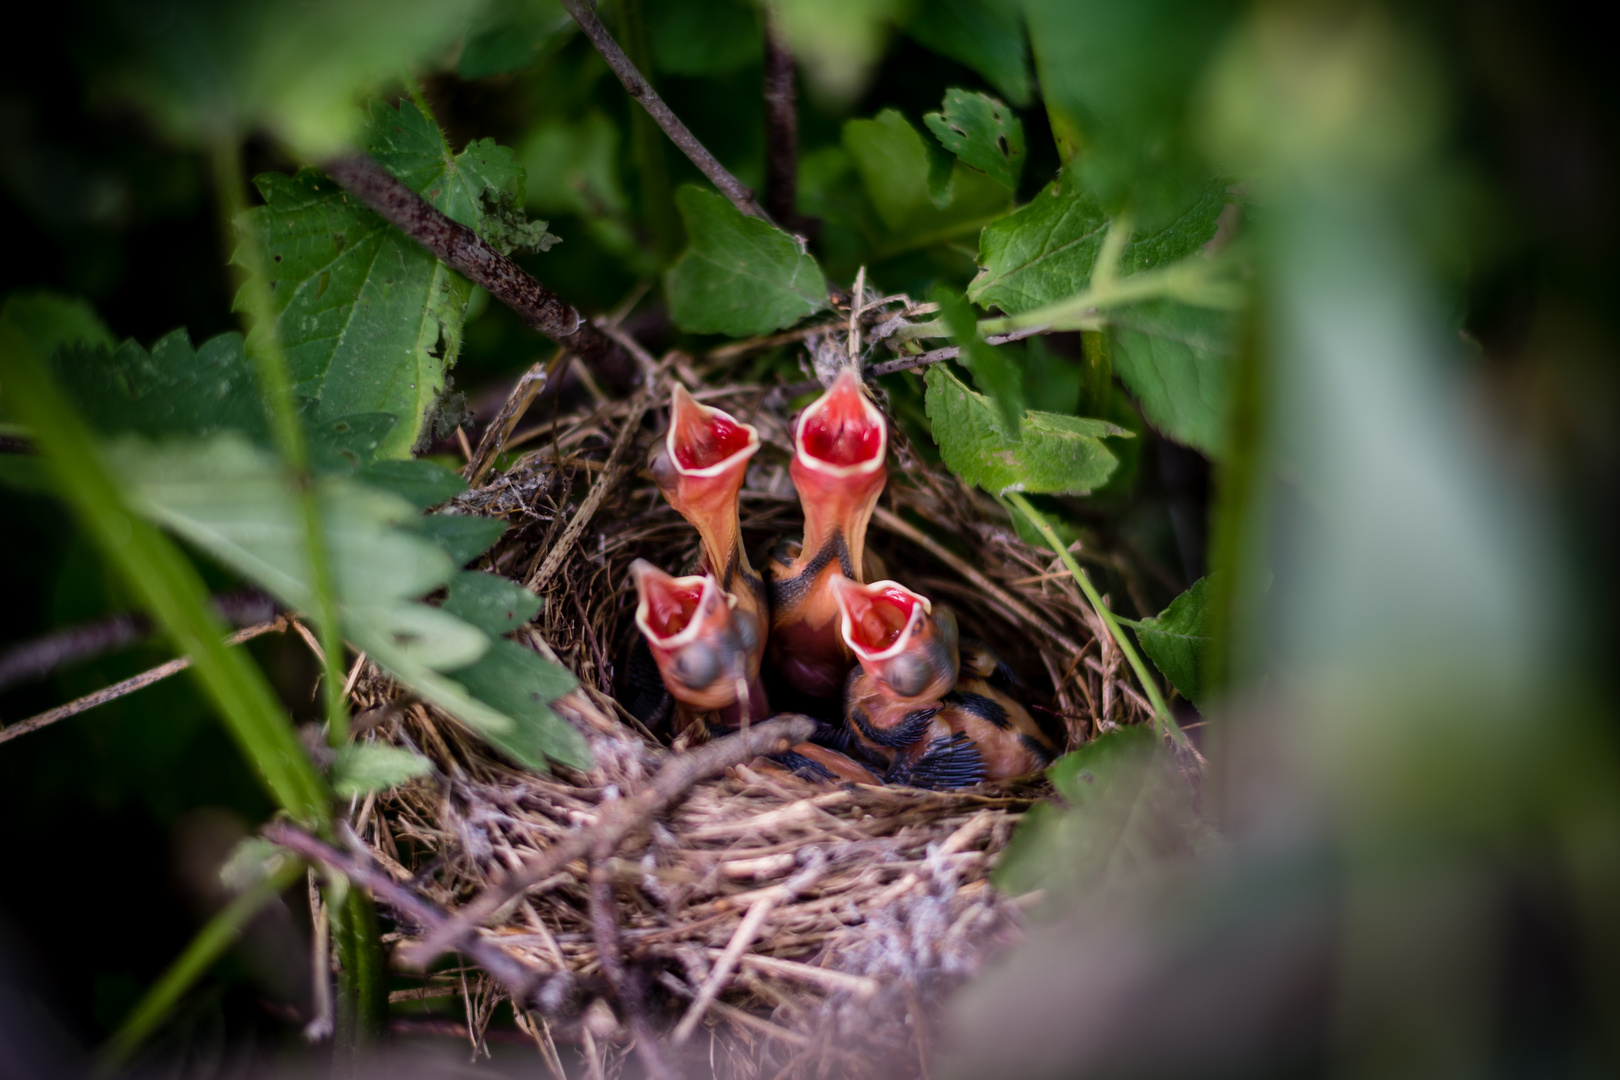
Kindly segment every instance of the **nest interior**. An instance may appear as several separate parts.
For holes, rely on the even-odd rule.
[[[643,986],[653,1020],[724,1075],[883,1074],[926,1066],[938,1003],[1019,931],[1020,899],[998,894],[988,877],[1020,814],[1048,790],[1038,779],[944,793],[892,786],[819,785],[742,765],[707,779],[597,862],[609,877],[625,964]],[[696,533],[665,503],[646,471],[648,452],[664,429],[670,362],[636,396],[546,417],[505,441],[523,455],[457,499],[450,511],[500,517],[511,527],[479,565],[527,584],[546,601],[540,615],[516,638],[571,668],[581,684],[551,707],[588,736],[597,766],[537,773],[514,766],[455,723],[369,669],[352,689],[356,708],[384,718],[369,736],[412,747],[436,763],[436,775],[363,802],[350,824],[387,871],[453,912],[513,870],[596,818],[606,803],[635,794],[676,750],[639,723],[619,702],[636,601],[628,566],[638,556],[675,573],[697,565]],[[1077,742],[1150,715],[1103,629],[1051,552],[1021,542],[996,503],[923,460],[894,428],[888,483],[867,538],[895,578],[956,610],[962,625],[992,644],[1025,682],[1025,702]],[[487,919],[479,934],[536,971],[554,973],[545,1003],[517,1006],[517,1021],[556,1062],[554,1040],[575,1040],[609,1061],[625,1030],[606,1002],[584,859],[571,862]],[[742,526],[751,552],[802,528],[798,501],[788,475],[791,439],[788,410],[757,386],[703,387],[685,370],[696,397],[758,427],[763,446],[751,465],[742,499]],[[475,1051],[506,992],[486,971],[443,966],[397,997],[461,997]],[[403,922],[389,937],[402,944],[421,932]]]

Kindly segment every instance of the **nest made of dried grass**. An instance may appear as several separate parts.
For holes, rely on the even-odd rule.
[[[644,983],[655,1023],[673,1027],[696,995],[719,989],[686,1046],[723,1075],[882,1075],[925,1068],[939,1002],[1018,932],[1020,904],[991,887],[988,877],[1020,814],[1047,790],[1039,780],[943,793],[896,787],[819,787],[742,766],[706,781],[605,860],[626,962]],[[663,501],[645,470],[674,370],[699,397],[759,427],[763,445],[750,470],[742,502],[743,529],[750,549],[800,529],[799,505],[788,475],[790,418],[777,396],[749,386],[704,387],[683,358],[667,358],[638,396],[547,416],[506,440],[507,447],[535,447],[455,501],[449,511],[502,518],[511,528],[480,565],[529,585],[546,600],[541,615],[517,637],[577,673],[581,685],[554,705],[593,745],[595,769],[538,774],[514,767],[456,724],[370,670],[352,688],[355,707],[385,718],[373,735],[418,749],[436,764],[437,774],[358,806],[350,823],[384,867],[452,912],[509,871],[595,818],[606,801],[633,795],[672,752],[618,704],[618,680],[634,630],[629,565],[638,556],[675,572],[696,565],[695,532]],[[1028,703],[1066,728],[1071,744],[1151,716],[1102,627],[1051,552],[1021,542],[993,501],[924,461],[896,433],[889,482],[867,540],[900,580],[956,609],[962,623],[995,646],[1029,685]],[[623,1061],[622,1027],[604,1000],[582,859],[503,907],[480,933],[537,970],[553,972],[548,1008],[516,1017],[555,1062],[554,1038],[584,1042],[597,1068]],[[470,967],[428,975],[415,995],[460,997],[475,1052],[505,991],[486,974]],[[419,931],[403,924],[390,938],[406,942]]]

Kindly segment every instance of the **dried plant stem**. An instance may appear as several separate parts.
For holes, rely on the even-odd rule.
[[[1185,748],[1189,745],[1186,737],[1170,712],[1151,673],[1131,642],[1124,636],[1119,624],[1083,570],[1042,514],[1020,492],[1008,491],[1005,496],[1037,529],[1071,574],[1106,627],[1110,636],[1130,664],[1161,728],[1161,734],[1167,734],[1178,747]]]
[[[323,165],[328,174],[363,203],[443,261],[513,309],[526,324],[581,358],[618,393],[634,387],[638,373],[634,364],[615,342],[510,258],[498,252],[472,230],[449,219],[367,154],[354,152],[330,160]]]
[[[511,899],[561,870],[570,862],[589,855],[599,859],[609,856],[621,841],[681,797],[699,781],[759,756],[808,739],[816,728],[814,719],[788,713],[670,758],[646,789],[634,797],[603,805],[594,823],[571,833],[488,887],[435,931],[428,932],[420,942],[409,947],[406,962],[422,968],[443,952],[457,948]]]
[[[771,220],[755,199],[753,193],[743,185],[713,156],[668,107],[634,66],[597,17],[589,0],[561,0],[563,6],[575,20],[632,97],[640,103],[675,144],[720,191],[743,213],[767,221]]]
[[[619,1000],[635,1043],[650,1080],[678,1080],[680,1074],[667,1059],[646,1015],[642,989],[637,976],[625,969],[610,875],[600,862],[594,862],[589,870],[589,902],[591,925],[603,974]]]
[[[162,680],[187,669],[192,663],[191,656],[183,656],[64,705],[0,729],[0,744],[109,702]],[[223,639],[227,645],[236,645],[268,633],[285,631],[290,622],[285,615],[236,632]]]

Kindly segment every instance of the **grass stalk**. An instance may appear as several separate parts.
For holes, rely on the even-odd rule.
[[[1119,623],[1087,576],[1046,519],[1021,492],[1009,491],[1005,496],[1039,532],[1063,563],[1093,607],[1132,668],[1154,711],[1161,735],[1167,734],[1178,747],[1187,747],[1187,739],[1172,715],[1151,672],[1133,645],[1123,633]]]

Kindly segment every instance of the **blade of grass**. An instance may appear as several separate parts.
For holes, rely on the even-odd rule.
[[[1132,668],[1155,714],[1161,735],[1168,734],[1178,747],[1189,746],[1186,737],[1172,716],[1155,680],[1133,645],[1120,629],[1120,625],[1082,569],[1046,519],[1021,492],[1009,491],[1004,495],[1041,534],[1063,563],[1108,629],[1111,636]]]
[[[298,819],[323,830],[329,819],[329,796],[262,672],[245,651],[229,648],[224,642],[228,631],[211,607],[209,593],[195,567],[171,540],[127,508],[114,481],[93,447],[93,437],[46,375],[42,359],[7,311],[0,312],[0,378],[12,407],[30,428],[52,474],[57,492],[73,507],[83,525],[181,655],[192,657],[192,671],[274,800]]]
[[[150,988],[97,1055],[94,1073],[103,1077],[114,1074],[163,1021],[186,992],[238,938],[243,928],[260,910],[287,889],[303,880],[305,869],[301,862],[290,861],[262,881],[242,892],[204,926],[181,954]]]
[[[330,744],[341,747],[350,737],[347,707],[343,692],[344,676],[343,638],[337,615],[336,594],[305,442],[287,362],[279,338],[255,232],[235,227],[246,208],[239,142],[224,138],[214,145],[212,157],[213,179],[220,208],[226,245],[234,235],[238,242],[237,255],[246,271],[241,275],[242,293],[251,322],[262,334],[249,354],[255,365],[278,450],[298,489],[316,610],[311,613],[323,654],[323,695]]]

